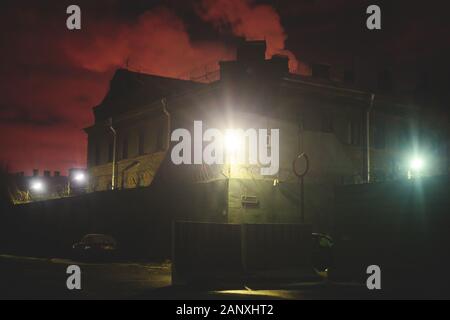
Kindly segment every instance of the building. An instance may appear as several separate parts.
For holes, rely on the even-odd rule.
[[[398,102],[394,98],[358,89],[349,77],[343,76],[341,81],[331,80],[329,66],[313,65],[311,77],[289,74],[287,57],[277,55],[266,61],[264,40],[243,42],[237,51],[237,60],[220,62],[220,80],[208,84],[144,74],[121,69],[117,71],[111,82],[110,89],[102,103],[94,108],[95,124],[85,130],[88,135],[88,168],[90,176],[90,191],[104,191],[112,188],[121,189],[143,187],[169,180],[174,188],[206,184],[215,185],[222,182],[225,189],[225,200],[220,207],[229,222],[302,222],[301,207],[305,208],[305,221],[313,222],[319,229],[327,229],[332,218],[335,186],[340,185],[400,179],[406,179],[410,173],[411,159],[424,156],[427,162],[422,174],[433,175],[448,173],[448,124],[446,118],[427,113],[418,106]],[[260,128],[280,130],[280,171],[274,176],[260,176],[258,165],[174,165],[171,161],[170,152],[173,145],[170,141],[170,133],[176,128],[185,128],[192,132],[194,120],[202,120],[204,126],[224,130],[228,128]],[[300,196],[299,180],[293,171],[293,162],[300,153],[307,153],[309,160],[309,170],[304,179],[304,198]]]
[[[67,192],[68,176],[62,176],[58,170],[53,173],[48,170],[44,170],[42,174],[40,174],[38,169],[34,169],[31,176],[26,176],[24,172],[19,172],[11,175],[12,179],[11,180],[12,186],[10,186],[11,190],[17,202],[25,202],[53,198],[63,197]]]
[[[68,176],[64,176],[58,171],[52,172],[48,170],[44,170],[41,176],[38,169],[33,169],[33,172],[31,176],[26,176],[24,172],[18,172],[11,175],[10,184],[9,188],[12,195],[16,202],[19,203],[34,201],[54,199],[70,196],[78,195],[86,192],[87,186],[87,176],[86,169],[74,168],[70,168]]]

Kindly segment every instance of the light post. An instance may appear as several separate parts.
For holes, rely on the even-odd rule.
[[[117,149],[117,133],[113,126],[113,122],[111,117],[108,121],[109,123],[109,128],[113,135],[113,139],[112,164],[112,172],[111,189],[114,190],[116,189],[116,169],[117,163],[116,165]]]

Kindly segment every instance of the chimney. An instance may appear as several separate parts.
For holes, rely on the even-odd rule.
[[[330,80],[330,66],[325,64],[313,64],[312,67],[312,77],[319,79],[328,80]]]
[[[266,45],[266,41],[264,40],[249,41],[243,40],[237,49],[237,60],[246,62],[265,61]]]
[[[49,170],[45,170],[44,173],[44,177],[50,177],[51,176],[51,172]]]
[[[272,64],[277,72],[284,73],[289,73],[289,59],[287,56],[281,55],[274,55],[271,60]]]
[[[60,171],[54,171],[54,176],[56,177],[60,177]]]
[[[39,175],[39,170],[37,169],[33,169],[33,176],[36,177]]]

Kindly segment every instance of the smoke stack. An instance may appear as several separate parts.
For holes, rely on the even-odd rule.
[[[274,55],[271,60],[272,64],[275,68],[276,71],[281,73],[282,74],[289,73],[289,58],[286,56],[276,54],[278,55]]]
[[[56,177],[60,177],[60,171],[54,171],[54,176]]]
[[[319,79],[328,80],[330,80],[330,66],[325,64],[313,64],[312,69],[312,77]]]
[[[37,169],[33,169],[33,176],[36,177],[39,175],[39,170]]]
[[[243,40],[237,49],[237,60],[246,62],[263,61],[265,60],[266,46],[266,40],[259,40],[249,41]]]
[[[51,172],[47,170],[45,170],[44,173],[44,177],[50,177],[51,176]]]

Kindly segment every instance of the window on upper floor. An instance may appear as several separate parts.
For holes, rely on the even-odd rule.
[[[361,140],[362,142],[361,135],[362,131],[361,130],[361,121],[351,120],[348,124],[348,128],[347,143],[350,145],[357,146],[361,145]]]
[[[161,124],[157,127],[156,138],[156,151],[160,151],[164,150],[166,137],[165,134],[164,126]]]
[[[129,140],[127,135],[123,137],[122,144],[122,160],[127,159],[129,154]]]
[[[140,155],[144,155],[145,153],[145,143],[146,141],[145,136],[145,132],[142,128],[138,133],[138,154]]]
[[[333,119],[331,114],[329,113],[323,113],[322,116],[322,132],[331,133],[333,132]]]
[[[314,111],[306,111],[301,113],[300,116],[300,122],[303,129],[303,130],[308,131],[313,131],[315,132],[322,131],[323,124],[322,117],[321,113],[313,110]]]
[[[382,121],[377,121],[374,126],[373,133],[373,140],[374,148],[381,149],[382,149],[386,147],[386,127],[384,122]]]
[[[108,146],[108,161],[109,163],[113,162],[114,145],[113,141],[112,143],[111,141]]]
[[[98,143],[96,143],[94,149],[94,164],[97,166],[101,164],[101,145]]]

